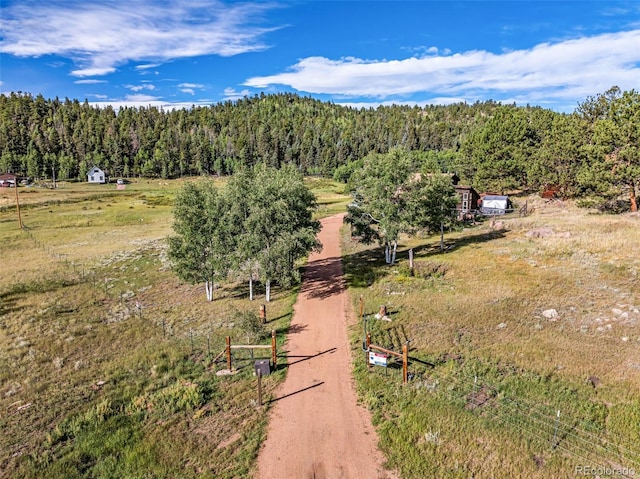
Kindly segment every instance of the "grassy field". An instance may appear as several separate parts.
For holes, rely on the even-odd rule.
[[[389,465],[401,471],[403,478],[571,477],[596,471],[602,478],[640,470],[640,258],[638,251],[640,216],[627,214],[619,216],[593,214],[564,202],[546,203],[534,197],[516,199],[534,210],[528,217],[508,216],[493,224],[489,220],[445,235],[445,252],[440,250],[439,237],[404,240],[397,265],[385,266],[382,251],[355,243],[346,230],[343,238],[345,269],[355,312],[362,296],[372,343],[397,351],[409,340],[411,381],[403,386],[399,369],[378,367],[367,371],[361,346],[365,330],[362,320],[353,331],[356,376],[361,400],[372,412]],[[386,304],[391,321],[378,321],[371,316]],[[408,264],[408,248],[414,248],[415,260],[413,275]]]
[[[640,217],[601,215],[563,203],[522,197],[533,211],[528,217],[508,216],[492,225],[490,220],[447,234],[443,253],[436,237],[403,239],[397,265],[385,266],[381,250],[356,243],[344,229],[344,263],[355,315],[362,297],[373,343],[395,350],[410,340],[410,381],[404,386],[397,367],[366,369],[361,344],[364,332],[362,320],[352,330],[355,376],[361,402],[370,408],[389,464],[405,478],[573,477],[590,471],[621,478],[628,467],[640,472],[640,257],[637,252]],[[255,324],[263,293],[250,303],[246,284],[223,285],[208,304],[202,286],[183,284],[169,271],[164,240],[171,232],[173,198],[183,181],[137,181],[118,191],[114,185],[63,184],[59,189],[19,188],[24,231],[18,228],[13,190],[0,188],[0,251],[3,259],[0,287],[0,478],[127,477],[241,478],[253,474],[256,454],[265,433],[269,399],[287,371],[284,366],[263,381],[266,408],[257,407],[256,382],[249,353],[234,353],[235,376],[216,376],[227,364],[214,361],[229,335],[234,343],[269,342],[270,331],[276,329],[281,347],[297,292],[277,290],[267,307],[268,325]],[[319,199],[318,217],[343,211],[348,200],[339,184],[313,177],[307,182]],[[386,304],[391,321],[378,321],[371,316]],[[416,264],[412,273],[407,261],[407,249],[414,248]]]
[[[227,368],[224,359],[214,362],[230,335],[234,344],[269,343],[270,330],[276,330],[281,350],[297,291],[277,290],[267,309],[268,324],[261,326],[257,318],[264,291],[258,290],[258,299],[250,303],[246,284],[221,285],[213,302],[207,303],[203,286],[182,284],[169,269],[164,238],[171,234],[173,198],[183,181],[136,181],[117,191],[115,185],[62,184],[58,189],[18,188],[24,230],[19,230],[15,206],[15,189],[0,189],[0,252],[3,259],[0,295],[0,477],[40,478],[81,477],[227,478],[248,477],[254,468],[257,450],[264,437],[269,398],[286,373],[284,366],[263,381],[264,407],[259,407],[252,360],[269,356],[264,350],[257,350],[253,359],[248,352],[234,351],[235,375],[218,377],[215,372]],[[340,194],[341,187],[325,180],[309,179],[318,197],[320,216],[343,210],[347,198]]]

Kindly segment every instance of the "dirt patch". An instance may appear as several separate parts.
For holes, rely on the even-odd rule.
[[[353,385],[347,327],[348,315],[348,302],[343,279],[339,240],[343,214],[323,219],[319,238],[323,245],[323,252],[310,255],[304,275],[302,288],[294,309],[292,332],[288,335],[285,347],[289,362],[286,380],[278,392],[271,411],[266,440],[259,454],[257,479],[285,478],[396,478],[395,474],[385,470],[382,466],[384,459],[377,446],[378,439],[367,410],[358,405]]]

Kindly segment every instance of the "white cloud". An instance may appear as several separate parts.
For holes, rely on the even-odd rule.
[[[138,102],[136,103],[145,102],[152,102],[159,101],[159,98],[154,96],[142,94],[134,94],[132,95],[127,95],[125,96],[125,100],[131,102]]]
[[[393,100],[373,102],[343,102],[337,101],[334,103],[347,107],[362,109],[377,108],[381,106],[396,106],[400,105],[413,107],[414,106],[423,107],[427,105],[447,105],[459,103],[463,103],[467,100],[463,98],[453,97],[436,97],[425,100],[417,101],[397,101]]]
[[[89,76],[100,76],[115,72],[117,70],[112,67],[108,67],[104,68],[89,68],[74,70],[70,73],[74,76],[84,77]]]
[[[140,98],[128,98],[124,100],[116,100],[94,101],[89,103],[93,106],[101,108],[111,107],[117,111],[123,108],[146,108],[153,107],[167,111],[183,109],[190,109],[194,106],[209,106],[212,102],[209,100],[200,100],[196,102],[168,102],[157,99],[155,100]]]
[[[76,84],[94,84],[107,83],[107,81],[105,80],[89,79],[85,79],[83,80],[77,80],[73,82]]]
[[[485,98],[489,95],[501,97],[517,97],[524,101],[581,98],[604,91],[614,85],[627,89],[637,88],[640,82],[640,29],[573,39],[555,43],[543,43],[526,50],[518,50],[498,54],[485,51],[468,51],[460,53],[407,58],[400,60],[371,61],[348,57],[337,60],[320,57],[303,58],[287,72],[269,76],[248,78],[243,85],[258,88],[264,88],[275,85],[286,85],[303,93],[341,95],[348,98],[365,97],[382,100],[428,92],[432,95],[463,98],[471,100]]]
[[[241,92],[237,92],[235,89],[231,88],[225,88],[224,91],[224,100],[237,100],[245,97],[246,96],[251,96],[251,92],[247,89],[242,90]]]
[[[139,65],[135,67],[138,70],[144,70],[149,69],[156,68],[162,64],[156,63],[152,63],[150,64]]]
[[[129,89],[135,92],[138,92],[144,90],[148,90],[152,91],[156,89],[155,85],[146,83],[148,84],[136,85],[125,85],[125,88]]]
[[[154,63],[136,67],[140,69],[151,68],[168,60],[212,54],[227,56],[267,49],[260,37],[274,29],[252,26],[253,22],[264,12],[275,7],[266,3],[232,3],[228,5],[218,1],[188,0],[179,2],[166,1],[161,5],[150,0],[95,2],[52,2],[48,4],[31,0],[25,0],[3,9],[2,36],[0,52],[25,57],[37,57],[50,54],[72,59],[78,68],[72,71],[72,75],[81,77],[102,75],[114,72],[118,66],[130,61],[150,61]]]
[[[186,93],[191,95],[195,95],[196,91],[196,90],[200,90],[204,89],[205,86],[201,84],[191,83],[180,83],[178,86],[180,91],[183,93]]]

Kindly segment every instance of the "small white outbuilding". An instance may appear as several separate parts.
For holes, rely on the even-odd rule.
[[[106,183],[106,176],[103,170],[95,166],[87,173],[88,182],[91,183],[95,183],[102,184]]]
[[[504,215],[504,214],[512,211],[512,204],[508,196],[496,195],[486,195],[482,197],[482,201],[480,210],[482,214],[487,215]]]

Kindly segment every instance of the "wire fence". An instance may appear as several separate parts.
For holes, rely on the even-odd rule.
[[[588,419],[578,417],[551,405],[528,401],[521,397],[511,397],[481,377],[468,377],[457,375],[445,385],[426,389],[432,393],[439,394],[452,404],[470,411],[486,420],[514,430],[527,439],[531,447],[540,451],[551,451],[565,454],[601,473],[621,477],[636,477],[640,472],[640,432],[636,442],[626,441],[588,425]],[[220,324],[196,324],[189,318],[169,320],[163,314],[143,305],[134,297],[110,289],[108,278],[100,278],[96,272],[78,263],[68,261],[67,257],[39,241],[26,227],[26,233],[38,247],[67,267],[70,275],[78,281],[91,283],[95,289],[115,304],[119,303],[126,317],[150,321],[163,338],[178,347],[190,352],[194,360],[212,362],[211,366],[215,369],[227,361],[221,353],[225,347],[219,333],[214,335],[212,331],[220,329]],[[233,350],[231,359],[241,368],[268,354],[251,350]],[[397,337],[385,338],[390,350],[401,340]]]
[[[552,398],[543,403],[530,400],[521,395],[510,395],[505,392],[505,388],[491,383],[488,379],[475,375],[469,376],[467,372],[461,371],[448,375],[441,383],[431,382],[422,390],[441,395],[450,403],[464,410],[470,411],[482,419],[515,431],[525,438],[531,447],[541,452],[561,453],[593,468],[588,471],[599,471],[604,475],[623,477],[637,477],[640,473],[640,424],[635,425],[637,433],[634,438],[624,438],[607,431],[603,420],[579,415],[571,405],[555,404]],[[404,330],[398,331],[398,326],[383,330],[378,327],[375,331],[376,340],[390,349],[396,349],[408,339]],[[415,378],[415,370],[421,361],[410,356],[410,379]]]
[[[435,387],[430,390],[442,396],[451,403],[461,408],[472,412],[484,420],[498,424],[515,431],[527,440],[530,446],[541,453],[545,451],[559,452],[579,461],[579,464],[589,467],[591,471],[599,471],[605,475],[614,475],[618,477],[636,477],[640,472],[640,442],[621,439],[588,424],[588,418],[582,418],[563,411],[561,407],[529,401],[520,397],[510,397],[496,387],[475,376],[473,378],[457,377],[446,385]]]
[[[193,360],[207,362],[215,369],[226,365],[226,358],[219,355],[225,348],[225,336],[235,333],[234,341],[247,343],[258,342],[266,343],[270,333],[263,327],[245,334],[233,328],[234,318],[239,312],[231,307],[218,308],[215,319],[202,321],[188,316],[178,317],[174,314],[167,314],[166,310],[144,301],[136,293],[117,286],[112,274],[101,272],[100,266],[89,266],[77,261],[70,261],[66,253],[60,253],[53,247],[42,241],[25,224],[23,231],[30,239],[37,249],[41,250],[48,256],[59,263],[64,273],[56,275],[56,280],[71,284],[75,283],[89,285],[93,291],[92,298],[99,301],[103,306],[104,314],[100,320],[106,323],[111,323],[132,320],[143,321],[152,327],[148,334],[159,336],[166,342],[190,355]],[[241,369],[246,364],[252,364],[254,360],[268,358],[268,354],[259,351],[247,350],[234,350],[231,354],[233,363]]]

